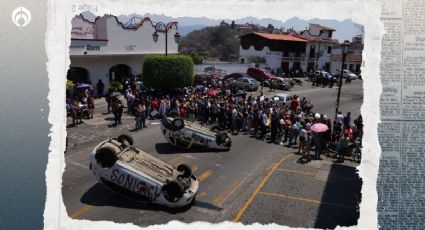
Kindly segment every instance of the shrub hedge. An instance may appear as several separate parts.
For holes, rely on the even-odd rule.
[[[143,82],[145,86],[150,88],[164,90],[169,90],[193,85],[194,77],[194,65],[193,61],[191,57],[187,55],[181,55],[177,54],[165,56],[166,55],[151,54],[153,55],[146,55],[143,65]]]

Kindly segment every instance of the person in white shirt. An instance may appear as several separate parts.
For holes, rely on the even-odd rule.
[[[338,124],[342,124],[344,119],[344,116],[341,111],[339,111],[336,117],[336,121]]]

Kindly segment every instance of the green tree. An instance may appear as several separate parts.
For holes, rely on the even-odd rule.
[[[186,35],[182,40],[179,45],[179,52],[183,54],[192,55],[190,54],[195,53],[202,57],[206,59],[211,58],[218,58],[223,61],[231,61],[238,60],[239,56],[239,42],[238,35],[233,32],[231,25],[226,23],[222,23],[218,26],[206,27],[200,30],[195,30]]]
[[[143,81],[145,86],[153,88],[153,89],[168,90],[189,86],[193,85],[194,75],[194,65],[193,61],[191,57],[187,55],[146,55],[145,60],[143,64]]]
[[[190,55],[195,65],[196,64],[202,64],[203,62],[203,58],[196,53],[193,53]]]

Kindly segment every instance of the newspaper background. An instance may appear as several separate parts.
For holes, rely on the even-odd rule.
[[[363,180],[362,195],[362,202],[360,206],[360,216],[358,228],[378,228],[376,181],[380,154],[377,129],[379,120],[379,99],[381,92],[381,82],[379,76],[381,41],[383,30],[379,17],[381,13],[381,3],[385,7],[397,9],[398,1],[389,2],[379,2],[370,0],[356,1],[343,0],[339,1],[298,1],[294,0],[280,1],[239,1],[233,0],[211,1],[165,1],[141,0],[120,2],[115,0],[103,1],[98,0],[92,1],[73,0],[67,1],[49,1],[48,30],[46,36],[46,44],[49,61],[47,67],[49,74],[49,104],[51,111],[49,115],[49,121],[52,125],[51,133],[52,139],[50,145],[49,162],[46,173],[47,192],[46,207],[44,214],[45,222],[45,228],[52,229],[95,229],[101,226],[105,229],[139,229],[133,224],[117,224],[110,222],[95,222],[69,219],[62,200],[61,191],[62,174],[65,167],[63,155],[66,131],[64,119],[65,80],[64,76],[69,65],[69,58],[68,47],[70,43],[71,17],[81,12],[72,11],[74,5],[87,5],[97,9],[96,15],[110,14],[117,15],[135,13],[152,13],[179,16],[206,17],[215,18],[238,18],[249,16],[260,18],[267,17],[284,21],[294,16],[307,20],[315,18],[344,20],[349,19],[365,26],[365,47],[363,55],[366,64],[362,67],[362,73],[364,80],[364,103],[361,110],[365,124],[365,139],[363,151],[364,155],[359,173]],[[219,228],[258,229],[259,225],[244,226],[240,224],[225,223],[217,225],[197,222],[189,225],[174,221],[165,225],[148,227],[148,229]],[[393,169],[387,176],[385,169],[380,171],[384,179],[380,181],[380,191],[391,192],[400,188],[398,181],[388,183],[386,177],[390,176],[393,181],[398,176]],[[397,205],[381,196],[382,202],[388,206],[379,205],[381,211],[380,223],[384,228],[388,222],[386,216],[393,218],[394,209]],[[385,74],[390,79],[395,78],[393,88],[398,89],[400,82],[394,71]],[[393,58],[386,56],[385,52],[392,55],[397,52],[388,50],[392,47],[382,47],[386,49],[382,54],[394,64]],[[393,159],[386,151],[382,161],[386,164],[386,157],[400,166],[401,162]],[[284,227],[272,224],[261,226],[265,229],[280,229]],[[392,120],[385,120],[379,131],[388,130],[383,128],[387,122],[394,124]],[[385,107],[393,104],[383,103],[383,110],[394,111]],[[400,115],[389,118],[402,119]],[[390,64],[391,68],[385,67],[389,72],[394,67]],[[386,29],[393,28],[389,23]],[[383,80],[384,84],[388,84],[387,79]],[[394,32],[394,38],[400,35]],[[398,197],[391,196],[390,199],[397,199]],[[382,189],[384,185],[390,188]],[[389,136],[385,131],[385,137]],[[392,208],[389,212],[387,207]],[[388,12],[387,8],[384,13]]]
[[[425,85],[424,71],[425,46],[424,21],[425,1],[419,0],[405,0],[401,1],[383,1],[383,9],[381,19],[385,27],[382,44],[382,56],[381,69],[382,93],[380,102],[381,112],[381,123],[378,128],[380,145],[382,150],[379,169],[379,175],[377,183],[378,199],[378,217],[379,225],[384,229],[401,229],[422,228],[425,219],[424,178],[423,166],[425,162],[423,158],[425,138],[423,131],[425,125],[423,117],[424,113]]]

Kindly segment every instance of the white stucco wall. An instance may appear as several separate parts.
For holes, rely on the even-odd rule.
[[[132,70],[132,74],[136,75],[142,73],[142,67],[144,59],[144,55],[124,55],[120,56],[77,56],[71,57],[71,62],[70,67],[80,67],[88,70],[89,74],[89,80],[95,85],[100,78],[106,85],[109,81],[109,72],[110,68],[118,64],[124,64],[129,66]]]
[[[249,49],[243,49],[241,45],[240,48],[240,60],[243,58],[245,61],[245,63],[249,63],[249,61],[250,57],[254,56],[265,57],[266,59],[266,66],[271,68],[273,69],[282,67],[281,66],[282,57],[283,53],[279,51],[270,51],[269,47],[264,47],[263,50],[255,50],[254,46],[250,46]]]
[[[158,40],[155,44],[152,35],[155,31],[155,29],[152,25],[149,20],[146,20],[141,27],[136,30],[128,29],[124,29],[116,20],[114,16],[105,16],[96,21],[96,30],[103,38],[106,29],[107,37],[107,42],[97,41],[77,40],[73,39],[71,42],[70,55],[100,55],[104,54],[108,55],[121,54],[136,54],[165,53],[165,33],[158,33]],[[174,25],[168,33],[168,53],[178,53],[178,43],[175,42],[174,36],[177,31],[176,25],[175,27]],[[102,29],[102,26],[106,24],[106,28]],[[92,49],[88,48],[87,45],[91,45]]]

